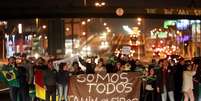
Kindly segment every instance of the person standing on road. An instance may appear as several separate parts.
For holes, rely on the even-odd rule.
[[[147,75],[146,79],[145,94],[145,96],[144,101],[155,101],[156,100],[155,95],[156,82],[156,78],[155,71],[153,67],[149,67],[148,73],[148,77]]]
[[[190,101],[195,101],[195,100],[193,92],[193,77],[196,73],[197,65],[192,65],[190,60],[188,60],[187,62],[186,60],[185,66],[186,64],[185,69],[183,73],[183,81],[182,90],[184,94],[184,101],[189,101],[190,98]]]
[[[22,54],[21,57],[21,63],[17,65],[20,67],[21,67],[22,71],[24,69],[23,73],[26,75],[23,75],[27,77],[26,78],[25,82],[27,82],[27,84],[23,86],[26,92],[27,93],[25,93],[29,100],[29,91],[32,90],[28,88],[31,88],[33,85],[33,64],[29,61],[28,60],[26,54]]]
[[[179,61],[175,67],[175,71],[174,75],[175,79],[174,77],[175,85],[175,100],[177,101],[181,101],[182,99],[183,94],[182,89],[183,77],[183,73],[185,65],[185,61],[184,58],[180,58]]]
[[[63,97],[64,97],[64,101],[68,101],[67,95],[68,89],[68,84],[69,76],[68,67],[66,63],[60,63],[59,66],[59,70],[57,74],[57,79],[59,94],[59,100],[57,101],[63,101],[62,98]]]
[[[26,74],[26,69],[24,67],[20,66],[16,67],[18,68],[18,71],[19,75],[18,76],[20,85],[19,90],[19,95],[20,101],[30,101],[29,98],[29,92],[27,78],[28,78]]]
[[[160,93],[161,93],[162,101],[167,101],[167,94],[169,97],[170,101],[175,101],[174,96],[174,76],[172,68],[169,63],[167,59],[164,59],[163,61],[163,65],[159,73],[157,80],[157,92]]]
[[[35,91],[35,97],[34,101],[44,101],[41,99],[45,99],[45,95],[41,95],[41,91],[43,93],[46,91],[43,89],[41,90],[40,88],[44,88],[44,84],[45,86],[44,81],[44,70],[45,72],[48,68],[46,64],[45,65],[46,61],[41,57],[40,57],[36,60],[36,64],[33,66],[34,70],[34,77]]]
[[[19,93],[19,89],[20,85],[18,77],[19,77],[18,75],[18,71],[16,63],[16,58],[14,57],[10,57],[8,60],[8,65],[6,65],[2,68],[1,72],[3,75],[10,89],[10,90],[9,92],[11,101],[17,101]]]
[[[56,78],[57,72],[54,68],[53,64],[53,60],[48,60],[48,68],[45,72],[44,70],[44,80],[46,91],[46,101],[50,101],[50,96],[52,96],[52,101],[56,101]]]

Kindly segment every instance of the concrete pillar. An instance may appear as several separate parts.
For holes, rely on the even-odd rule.
[[[64,53],[65,49],[65,41],[64,26],[64,20],[60,19],[51,19],[49,20],[48,21],[48,36],[47,34],[48,38],[48,53],[51,54],[49,55],[60,56],[64,55],[65,51]]]

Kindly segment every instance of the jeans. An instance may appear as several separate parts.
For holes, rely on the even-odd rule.
[[[198,88],[199,86],[198,90],[199,88],[198,95],[198,101],[201,101],[201,83],[199,83]]]
[[[57,101],[62,101],[62,97],[64,97],[64,100],[67,101],[68,101],[67,94],[68,90],[68,86],[66,85],[58,84],[59,94],[59,100]]]
[[[26,87],[20,87],[19,90],[19,95],[20,101],[30,101],[29,98],[29,89]]]
[[[47,90],[46,91],[46,101],[50,101],[50,96],[52,96],[52,101],[56,101],[56,85],[52,86],[46,86]]]
[[[167,91],[166,86],[164,86],[164,91],[161,95],[162,99],[162,101],[167,101],[167,94],[169,96],[169,100],[172,101],[174,101],[174,92],[172,91]]]
[[[144,101],[155,101],[154,97],[155,95],[154,96],[154,91],[145,91],[145,96]]]
[[[10,87],[10,91],[9,92],[11,100],[12,101],[17,101],[19,93],[19,88],[17,87]]]

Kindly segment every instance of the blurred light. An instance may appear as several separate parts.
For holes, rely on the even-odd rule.
[[[124,12],[123,8],[117,8],[116,11],[116,15],[121,16],[125,13]]]
[[[5,38],[8,39],[9,37],[9,35],[5,34]]]
[[[17,45],[16,46],[16,52],[19,53],[20,52],[19,47],[21,46]]]
[[[108,29],[107,32],[110,33],[111,31],[112,30]]]
[[[101,7],[106,5],[106,3],[104,2],[96,2],[93,4],[97,7]]]
[[[115,35],[115,33],[113,33],[113,38]]]
[[[141,22],[136,23],[139,25],[141,25]]]
[[[34,37],[36,37],[36,34],[34,34]]]
[[[107,26],[107,23],[103,22],[105,23],[102,25]]]
[[[43,37],[40,35],[39,38],[40,39]]]
[[[40,55],[37,53],[35,53],[34,56],[37,60],[38,59]]]
[[[87,19],[87,22],[90,22],[91,20],[92,19]]]
[[[177,30],[176,33],[179,34],[181,32]]]
[[[69,31],[71,29],[67,27],[66,30],[67,31]]]
[[[94,5],[97,7],[99,7],[101,5],[97,2],[96,1]]]
[[[140,22],[142,21],[142,18],[137,18],[137,21]]]
[[[7,22],[5,21],[0,21],[0,25],[7,25]]]
[[[18,33],[20,33],[21,35],[22,31],[22,24],[18,24]]]
[[[123,29],[127,32],[129,33],[127,34],[132,34],[133,32],[133,30],[127,25],[123,25]]]
[[[163,43],[162,39],[160,42],[161,43]]]
[[[104,2],[102,2],[101,5],[104,6],[107,4]]]
[[[100,47],[100,49],[105,49],[109,47],[109,45],[107,41],[102,41]]]
[[[85,36],[86,34],[86,32],[84,32],[81,34]]]
[[[107,27],[106,27],[107,30],[111,28]]]
[[[47,36],[45,36],[45,39],[47,39]]]
[[[196,23],[200,23],[201,21],[200,20],[196,20]]]
[[[85,25],[87,23],[84,21],[82,21],[82,25]]]
[[[43,25],[42,28],[45,29],[48,27],[45,25]]]

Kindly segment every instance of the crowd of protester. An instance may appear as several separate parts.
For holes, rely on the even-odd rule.
[[[140,100],[143,101],[190,101],[201,101],[201,98],[199,90],[201,89],[201,61],[198,57],[191,60],[185,60],[184,58],[174,59],[169,58],[161,59],[157,61],[153,59],[150,63],[142,63],[140,60],[131,58],[127,56],[117,56],[113,55],[109,56],[107,60],[102,58],[99,58],[97,63],[95,62],[95,58],[91,58],[90,63],[79,57],[79,61],[75,61],[71,64],[64,62],[59,63],[57,68],[54,64],[55,59],[50,59],[47,61],[41,57],[37,59],[28,59],[24,53],[21,57],[21,60],[18,64],[15,57],[10,57],[8,60],[8,64],[1,68],[1,75],[5,75],[7,79],[7,83],[10,89],[10,95],[11,101],[42,101],[34,96],[30,96],[30,91],[34,90],[35,72],[39,71],[43,72],[43,81],[45,85],[46,93],[46,101],[50,101],[50,96],[52,96],[52,101],[56,101],[57,91],[58,95],[59,101],[67,101],[68,89],[68,81],[70,76],[82,74],[108,73],[129,72],[140,72],[143,74],[142,78],[141,95]],[[80,63],[87,68],[84,70],[80,67]]]

